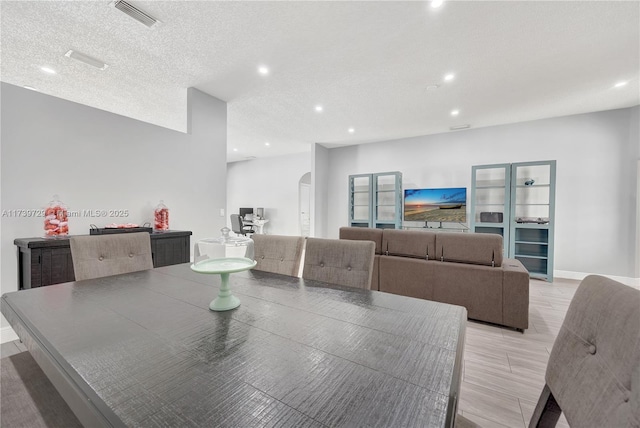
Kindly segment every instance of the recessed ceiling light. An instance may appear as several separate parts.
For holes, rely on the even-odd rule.
[[[234,152],[238,152],[238,149],[236,148],[233,149]]]
[[[438,8],[442,6],[444,2],[444,0],[432,0],[431,3],[431,7],[434,8]]]
[[[44,66],[40,68],[42,71],[47,73],[50,74],[56,74],[56,71],[53,69],[49,67]]]
[[[107,64],[102,61],[77,51],[71,50],[65,53],[65,56],[95,67],[101,70],[105,70],[108,66]]]
[[[29,86],[25,85],[24,87],[23,85],[23,88],[34,91],[37,91],[37,89],[31,86]]]
[[[628,82],[626,81],[622,81],[617,83],[613,86],[616,88],[619,88],[624,86],[628,84]]]
[[[430,91],[436,90],[440,87],[439,86],[438,84],[431,84],[426,87],[426,89]]]
[[[348,131],[349,133],[353,134],[355,131],[355,129],[353,128],[349,128]]]
[[[323,107],[321,105],[317,105],[316,107],[315,105],[315,111],[317,112],[321,112],[323,111]]]
[[[265,146],[270,146],[270,143],[269,142],[265,142]]]
[[[450,127],[450,130],[459,130],[471,128],[469,124],[465,124],[463,125],[454,126]]]
[[[269,69],[265,66],[261,66],[258,68],[258,72],[263,75],[265,75],[269,74]]]
[[[444,79],[446,81],[452,81],[455,77],[456,76],[452,73],[450,73],[446,75],[445,74]]]
[[[454,109],[456,110],[452,110],[451,113],[452,116],[458,116],[460,112],[458,111],[460,110]]]

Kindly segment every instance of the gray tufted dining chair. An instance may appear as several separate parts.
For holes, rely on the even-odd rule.
[[[375,243],[370,241],[360,241],[314,238],[307,238],[303,271],[303,279],[309,279],[364,289],[370,289],[371,285],[375,250]]]
[[[70,244],[76,281],[102,277],[138,271],[152,269],[153,265],[149,233],[145,232],[138,233],[125,233],[105,235],[70,236]]]
[[[263,271],[298,277],[305,238],[300,236],[266,235],[257,234],[253,235],[255,259],[257,263],[253,269]]]
[[[640,291],[602,276],[590,275],[581,282],[573,298],[560,331],[551,351],[545,377],[546,383],[529,425],[538,428],[555,426],[561,411],[571,427],[610,427],[623,428],[640,426]]]

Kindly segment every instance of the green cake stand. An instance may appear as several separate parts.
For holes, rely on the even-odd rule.
[[[255,267],[257,262],[248,258],[219,258],[215,259],[208,259],[200,261],[191,265],[191,269],[197,273],[206,274],[219,274],[221,277],[221,286],[217,297],[209,305],[210,310],[215,311],[227,311],[238,307],[241,302],[237,297],[233,296],[229,288],[229,277],[231,273],[246,271]]]

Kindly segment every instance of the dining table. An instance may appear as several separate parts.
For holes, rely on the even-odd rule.
[[[208,306],[221,287],[220,275],[199,275],[187,263],[154,269],[6,293],[1,297],[1,310],[25,346],[85,427],[453,427],[458,401],[467,314],[463,307],[370,290],[364,290],[255,270],[233,273],[228,285],[241,304],[235,310],[211,311]]]

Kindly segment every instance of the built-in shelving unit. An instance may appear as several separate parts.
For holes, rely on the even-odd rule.
[[[471,230],[477,233],[497,233],[504,237],[504,256],[519,259],[529,271],[531,277],[553,281],[553,253],[556,161],[538,161],[521,163],[472,166],[471,218]]]
[[[360,174],[349,176],[349,225],[356,227],[389,228],[401,229],[402,197],[402,174],[398,172],[388,172],[386,173]]]

